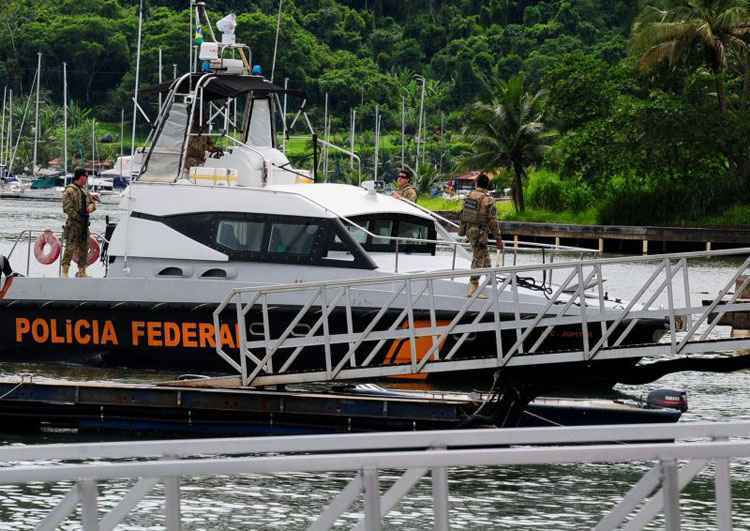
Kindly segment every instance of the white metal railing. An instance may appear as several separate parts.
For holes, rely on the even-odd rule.
[[[33,482],[74,482],[67,494],[41,522],[28,522],[40,530],[51,530],[67,521],[80,505],[80,524],[85,531],[114,529],[159,482],[165,486],[163,512],[167,530],[181,530],[181,484],[190,478],[271,475],[293,472],[343,472],[353,474],[347,486],[323,507],[309,530],[324,530],[332,528],[360,497],[365,507],[353,529],[379,530],[389,512],[424,478],[430,475],[434,529],[450,529],[449,469],[455,467],[514,466],[567,464],[652,462],[652,468],[605,514],[591,514],[595,531],[642,529],[663,512],[668,531],[681,529],[680,492],[700,473],[713,467],[715,487],[715,528],[722,531],[732,530],[731,460],[750,457],[750,422],[728,423],[658,424],[585,427],[496,429],[250,438],[16,446],[0,448],[0,484],[27,484]],[[99,496],[112,499],[108,482],[124,479],[138,479],[111,510],[99,517]],[[380,473],[396,469],[404,472],[387,490],[380,489]],[[243,481],[258,481],[251,476]]]
[[[64,254],[64,249],[65,243],[62,232],[57,232],[50,229],[25,229],[19,233],[6,257],[10,260],[19,244],[24,239],[26,243],[26,258],[25,275],[29,276],[30,272],[31,256],[31,250],[34,245],[33,240],[33,235],[40,235],[46,232],[52,232],[59,241],[61,246],[60,253],[55,262],[58,262],[58,270],[61,266],[62,258]],[[103,236],[90,230],[89,235],[101,243],[107,243],[107,239]]]
[[[712,339],[708,337],[724,314],[731,311],[750,311],[750,302],[736,300],[748,283],[747,276],[733,295],[726,298],[738,279],[750,266],[750,248],[728,250],[581,261],[457,271],[444,271],[262,287],[233,289],[213,313],[216,352],[240,374],[243,386],[383,377],[421,373],[502,368],[508,366],[584,362],[620,358],[638,358],[651,355],[677,355],[750,346],[749,338]],[[729,256],[745,258],[708,306],[691,305],[688,260]],[[629,302],[613,301],[605,295],[603,267],[630,263],[655,263],[655,269]],[[236,318],[239,340],[239,361],[225,350],[220,332],[225,309]],[[668,344],[638,337],[638,325],[664,323],[670,332]],[[551,332],[565,326],[581,338],[575,347],[552,348]],[[527,274],[551,278],[553,272],[563,279],[557,286],[549,282],[532,290],[522,288]],[[477,292],[465,298],[461,282],[471,275],[484,275]],[[384,349],[399,350],[408,347],[408,361],[385,363]],[[366,308],[369,312],[365,324],[355,319],[356,310]],[[470,338],[484,338],[484,343],[472,342],[470,356],[458,354],[468,351]],[[295,309],[284,317],[281,308]],[[428,346],[417,342],[424,338],[430,340]]]

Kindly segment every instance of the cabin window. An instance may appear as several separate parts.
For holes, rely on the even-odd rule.
[[[351,221],[368,230],[372,235],[367,234],[350,224],[346,224],[347,230],[354,240],[361,245],[366,251],[379,252],[395,252],[396,246],[396,241],[384,237],[394,237],[415,239],[436,240],[436,230],[433,221],[403,214],[372,214],[374,215],[352,217]],[[421,242],[399,241],[399,252],[412,253],[435,253],[435,244],[430,242]],[[338,237],[334,242],[333,249],[341,249],[342,245]]]
[[[370,222],[370,232],[376,235],[381,236],[392,237],[394,221],[390,219],[375,219]],[[391,243],[391,239],[381,238],[372,238],[372,244],[377,245],[388,245]]]
[[[367,232],[356,227],[348,223],[344,223],[347,231],[354,241],[355,241],[359,244],[363,245],[367,242],[368,236]],[[339,248],[344,245],[339,235],[335,236],[334,244],[335,248]],[[357,224],[367,230],[369,230],[368,226],[368,222],[366,220],[362,222],[357,222]]]
[[[234,220],[221,220],[218,224],[216,236],[216,242],[220,245],[235,251],[246,252],[258,252],[262,250],[265,223],[261,222]]]
[[[398,226],[398,236],[403,238],[424,239],[429,239],[428,228],[429,227],[424,224],[401,220]]]
[[[233,261],[308,265],[375,269],[376,265],[363,251],[361,244],[356,241],[351,232],[347,231],[340,220],[248,213],[220,212],[156,216],[133,211],[132,217],[163,223],[195,241],[224,253]]]
[[[368,236],[366,232],[352,225],[347,224],[347,229],[349,233],[356,242],[362,244],[366,243]],[[368,230],[367,224],[369,223],[365,222],[359,225]]]
[[[303,224],[283,223],[274,223],[271,228],[268,249],[268,253],[278,254],[311,255],[319,230],[319,225],[307,222]]]
[[[252,146],[269,147],[273,147],[272,107],[270,99],[263,98],[261,99],[253,99],[250,112],[249,129],[247,137],[247,143]]]

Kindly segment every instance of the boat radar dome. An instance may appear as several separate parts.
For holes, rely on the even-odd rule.
[[[231,13],[218,21],[216,24],[217,28],[222,34],[222,44],[227,45],[231,45],[235,44],[236,40],[235,32],[237,24],[235,15]]]
[[[262,76],[263,74],[262,68],[261,65],[257,64],[252,67],[252,75]]]

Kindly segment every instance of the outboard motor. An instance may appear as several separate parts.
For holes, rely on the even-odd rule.
[[[665,389],[657,389],[648,393],[646,400],[647,407],[652,408],[665,408],[676,409],[682,412],[688,411],[687,392],[683,390]]]

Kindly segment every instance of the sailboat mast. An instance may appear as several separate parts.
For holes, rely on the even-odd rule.
[[[193,0],[189,0],[189,31],[188,35],[189,41],[189,53],[188,72],[192,73],[193,65],[193,42],[194,38],[193,29]]]
[[[131,143],[131,157],[134,157],[135,153],[135,144],[137,120],[139,83],[140,71],[140,62],[142,38],[143,12],[143,0],[140,0],[139,13],[138,33],[137,38],[137,45],[136,68],[134,94],[133,117]]]
[[[39,72],[37,71],[31,86],[22,117],[22,120],[19,128],[19,132],[14,144],[10,158],[10,166],[12,167],[13,163],[15,159],[23,132],[26,121],[27,114],[30,108],[34,90],[35,84],[39,82]]]
[[[0,177],[2,177],[4,173],[2,169],[3,165],[5,149],[4,148],[5,136],[6,114],[7,92],[8,88],[9,87],[5,86],[3,92],[2,117],[0,128]]]
[[[40,93],[40,84],[42,55],[39,51],[38,53],[37,78],[35,112],[35,124],[33,152],[33,160],[32,173],[35,177],[37,173],[38,150],[39,132],[39,115]]]
[[[121,117],[120,146],[119,169],[119,173],[121,177],[124,177],[123,172],[123,167],[124,145],[124,125],[125,113],[124,109],[121,109]]]
[[[375,104],[375,161],[374,165],[375,169],[375,180],[378,181],[378,157],[380,149],[380,106]]]
[[[13,90],[11,89],[9,90],[8,121],[7,136],[6,149],[7,153],[5,158],[7,166],[8,166],[7,171],[9,176],[11,173],[11,165],[12,161],[11,156],[12,131],[13,127]]]
[[[401,169],[405,169],[405,131],[406,101],[406,97],[402,96],[401,121]]]
[[[92,176],[96,176],[96,151],[95,130],[95,119],[92,119]]]
[[[158,53],[158,83],[160,87],[163,81],[163,63],[162,65],[163,59],[162,48],[159,48]],[[160,88],[159,92],[158,97],[159,112],[161,112],[162,102],[162,93]]]
[[[273,54],[272,65],[270,80],[272,82],[274,81],[275,69],[277,54],[280,29],[282,12],[283,0],[279,0],[279,4],[275,37],[275,41]]]
[[[64,142],[63,153],[64,157],[63,174],[63,178],[66,179],[68,171],[68,107],[67,84],[67,64],[63,61],[63,99],[64,121]]]

